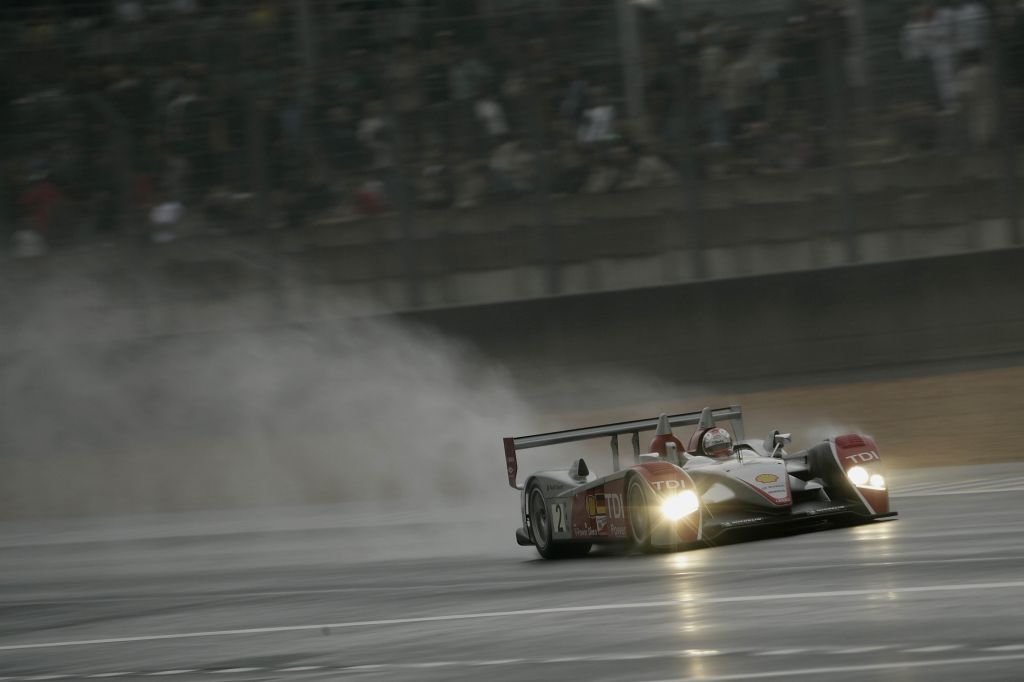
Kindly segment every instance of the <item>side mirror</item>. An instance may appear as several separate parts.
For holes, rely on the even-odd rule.
[[[781,433],[777,430],[772,430],[769,434],[765,441],[765,446],[771,449],[772,456],[774,456],[779,449],[792,442],[791,434],[787,433]]]
[[[669,441],[666,445],[666,457],[667,461],[677,466],[682,466],[683,464],[682,460],[675,443]]]

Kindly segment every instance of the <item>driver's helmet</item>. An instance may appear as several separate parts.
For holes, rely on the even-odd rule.
[[[732,455],[733,440],[731,434],[725,429],[718,427],[709,429],[703,436],[701,443],[701,448],[705,455],[715,458],[726,458]]]

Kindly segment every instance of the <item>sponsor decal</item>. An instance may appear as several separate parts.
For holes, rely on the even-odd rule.
[[[599,493],[594,495],[588,495],[586,498],[586,509],[588,516],[592,517],[599,516],[609,516],[612,518],[624,518],[623,505],[621,495],[614,493]]]
[[[684,485],[680,480],[664,480],[662,481],[656,481],[652,482],[652,486],[659,492],[682,489]]]
[[[720,525],[723,527],[732,527],[736,526],[753,524],[758,523],[765,521],[765,517],[754,517],[746,519],[724,522]]]
[[[573,527],[573,536],[580,538],[587,538],[598,537],[599,534],[597,528],[585,527]]]
[[[851,464],[864,463],[881,459],[877,452],[871,451],[868,452],[864,452],[848,455],[844,455],[844,458]]]
[[[812,510],[808,513],[809,515],[830,513],[834,512],[845,511],[851,509],[853,505],[844,505],[840,506],[827,507],[820,509]]]
[[[765,484],[773,483],[779,480],[778,475],[766,473],[756,476],[755,480],[760,483]]]
[[[740,479],[748,488],[778,506],[783,506],[791,504],[791,498],[787,483],[787,479],[782,479],[775,483],[771,484],[756,484],[746,480]]]
[[[621,496],[616,493],[609,493],[604,495],[608,514],[611,518],[620,519],[624,518],[624,508]]]
[[[603,515],[598,515],[596,518],[596,529],[599,534],[603,534],[607,533],[608,527],[608,517]]]

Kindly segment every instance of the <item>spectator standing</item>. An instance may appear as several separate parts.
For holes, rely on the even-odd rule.
[[[977,53],[983,56],[988,43],[990,14],[984,5],[976,0],[961,0],[957,6],[951,10],[954,23],[954,43],[957,54],[957,65],[961,66],[969,59],[973,62],[977,57],[972,53]]]
[[[603,87],[594,87],[592,91],[592,103],[584,110],[578,132],[578,140],[584,144],[592,144],[611,141],[617,138],[615,108],[611,100],[607,89]]]
[[[531,181],[533,166],[533,156],[523,148],[519,141],[507,136],[502,139],[494,150],[489,161],[489,167],[496,192],[500,195],[512,197],[523,195],[531,190]]]
[[[935,108],[941,107],[941,102],[929,52],[930,10],[925,4],[919,4],[910,8],[907,20],[903,27],[901,37],[901,53],[904,60],[915,66],[914,79],[925,85],[924,90],[927,101]]]
[[[450,69],[450,56],[448,51],[450,39],[445,32],[435,33],[433,46],[422,54],[421,67],[422,84],[425,102],[424,123],[431,135],[439,137],[441,143],[446,149],[450,141],[451,122],[449,118],[450,91],[448,74]]]
[[[646,97],[645,112],[648,123],[648,130],[668,135],[669,112],[677,78],[681,80],[687,93],[693,96],[693,67],[696,61],[689,62],[684,47],[677,47],[674,52],[667,46],[651,45],[645,52],[648,56],[648,62],[644,70],[646,80],[644,90]]]
[[[951,9],[954,25],[954,47],[956,54],[956,73],[955,86],[959,109],[962,113],[968,141],[971,147],[978,149],[989,147],[995,138],[998,114],[993,73],[985,58],[989,40],[990,20],[988,11],[984,5],[976,0],[960,0],[956,7]]]
[[[929,6],[925,13],[928,18],[927,30],[924,36],[926,42],[924,48],[932,64],[933,74],[943,110],[950,111],[955,107],[956,99],[955,75],[956,69],[956,48],[955,44],[956,16],[954,9],[947,4],[939,7]]]
[[[547,40],[542,37],[531,37],[523,43],[522,54],[524,61],[520,63],[526,82],[526,113],[523,118],[529,121],[528,125],[535,134],[535,145],[546,145],[546,140],[550,139],[552,123],[557,122],[558,90],[557,73],[554,60]]]
[[[522,133],[527,127],[528,115],[529,111],[527,107],[528,87],[527,77],[521,69],[512,66],[505,73],[501,85],[501,97],[506,106],[507,119],[510,129]]]
[[[781,80],[781,61],[777,51],[777,42],[774,34],[767,31],[761,31],[758,35],[751,49],[749,57],[754,72],[756,88],[756,99],[759,104],[758,117],[763,120],[778,121],[782,115],[782,104],[783,94]]]
[[[423,84],[421,61],[412,40],[406,39],[399,43],[392,58],[385,67],[389,90],[402,139],[408,148],[416,148],[421,144],[422,110],[424,105]]]
[[[368,103],[358,127],[357,137],[370,160],[370,169],[369,178],[361,187],[357,196],[357,204],[361,212],[370,214],[382,212],[400,196],[399,178],[396,173],[397,153],[393,126],[386,113],[384,103],[380,100],[374,100]]]
[[[507,134],[509,130],[505,114],[499,99],[496,95],[489,95],[478,99],[474,108],[476,117],[479,124],[489,140],[494,140]]]
[[[201,96],[198,82],[191,78],[183,81],[177,96],[167,105],[165,133],[169,149],[186,164],[188,179],[187,184],[189,191],[184,197],[185,201],[198,200],[208,182],[212,163],[210,158],[209,119],[207,109],[207,101]]]
[[[424,207],[432,209],[441,209],[448,208],[451,204],[451,173],[444,161],[443,151],[439,146],[429,145],[424,151],[415,180],[415,191],[418,203]]]
[[[363,117],[358,126],[357,137],[369,158],[371,168],[378,173],[386,172],[392,167],[394,159],[394,152],[392,142],[392,132],[386,117],[384,103],[378,99],[368,103]]]
[[[474,50],[469,50],[457,45],[454,50],[454,56],[449,71],[449,91],[453,108],[452,112],[455,129],[462,137],[462,142],[467,148],[476,152],[481,151],[481,141],[480,128],[476,121],[475,104],[493,77],[493,73]]]
[[[279,98],[277,113],[281,136],[281,141],[289,154],[301,155],[305,153],[308,141],[307,120],[307,106],[303,91],[302,84],[296,79],[288,81],[288,76],[284,75],[279,91],[285,93]]]
[[[734,140],[744,133],[744,127],[758,119],[755,89],[758,83],[758,66],[754,62],[754,53],[747,45],[745,39],[739,38],[730,48],[730,58],[725,73],[724,103],[730,131],[730,138]]]
[[[929,3],[917,7],[909,22],[904,26],[902,44],[904,57],[911,60],[926,59],[931,67],[931,75],[938,98],[940,108],[949,112],[956,106],[956,64],[957,52],[956,41],[957,13],[951,6],[945,5],[938,7]]]
[[[357,133],[357,125],[350,107],[340,105],[331,108],[326,113],[326,124],[323,131],[322,139],[326,145],[327,157],[332,168],[338,173],[349,174],[366,167],[369,156]]]
[[[964,115],[968,139],[973,148],[980,149],[989,147],[995,139],[998,122],[998,112],[992,71],[983,59],[980,50],[971,50],[963,54],[963,63],[957,75],[957,92],[959,103]]]
[[[588,83],[582,75],[578,66],[570,63],[565,69],[565,90],[560,102],[559,109],[560,116],[575,128],[580,125],[586,105],[586,97],[588,90]]]
[[[171,242],[178,238],[178,228],[185,214],[185,209],[184,205],[167,195],[163,195],[156,201],[149,214],[149,220],[151,228],[150,237],[153,242],[158,244]]]
[[[796,11],[787,18],[785,31],[782,41],[783,79],[786,83],[787,97],[787,115],[797,111],[809,112],[816,123],[821,118],[820,87],[817,81],[820,80],[820,42],[815,26],[812,8],[801,2]]]
[[[728,141],[728,131],[726,123],[723,98],[726,76],[726,52],[721,43],[719,27],[715,24],[709,24],[700,31],[699,40],[701,45],[697,64],[702,117],[708,142],[715,146],[724,146]]]

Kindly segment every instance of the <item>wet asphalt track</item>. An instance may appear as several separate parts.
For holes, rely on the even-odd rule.
[[[0,679],[347,680],[598,680],[761,679],[1024,680],[1024,464],[896,474],[898,521],[659,556],[592,555],[580,561],[546,562],[513,543],[516,498],[508,491],[504,511],[460,509],[417,516],[381,513],[342,514],[330,509],[292,510],[271,516],[228,514],[135,520],[130,523],[18,525],[0,526]],[[447,515],[452,525],[433,523]]]

